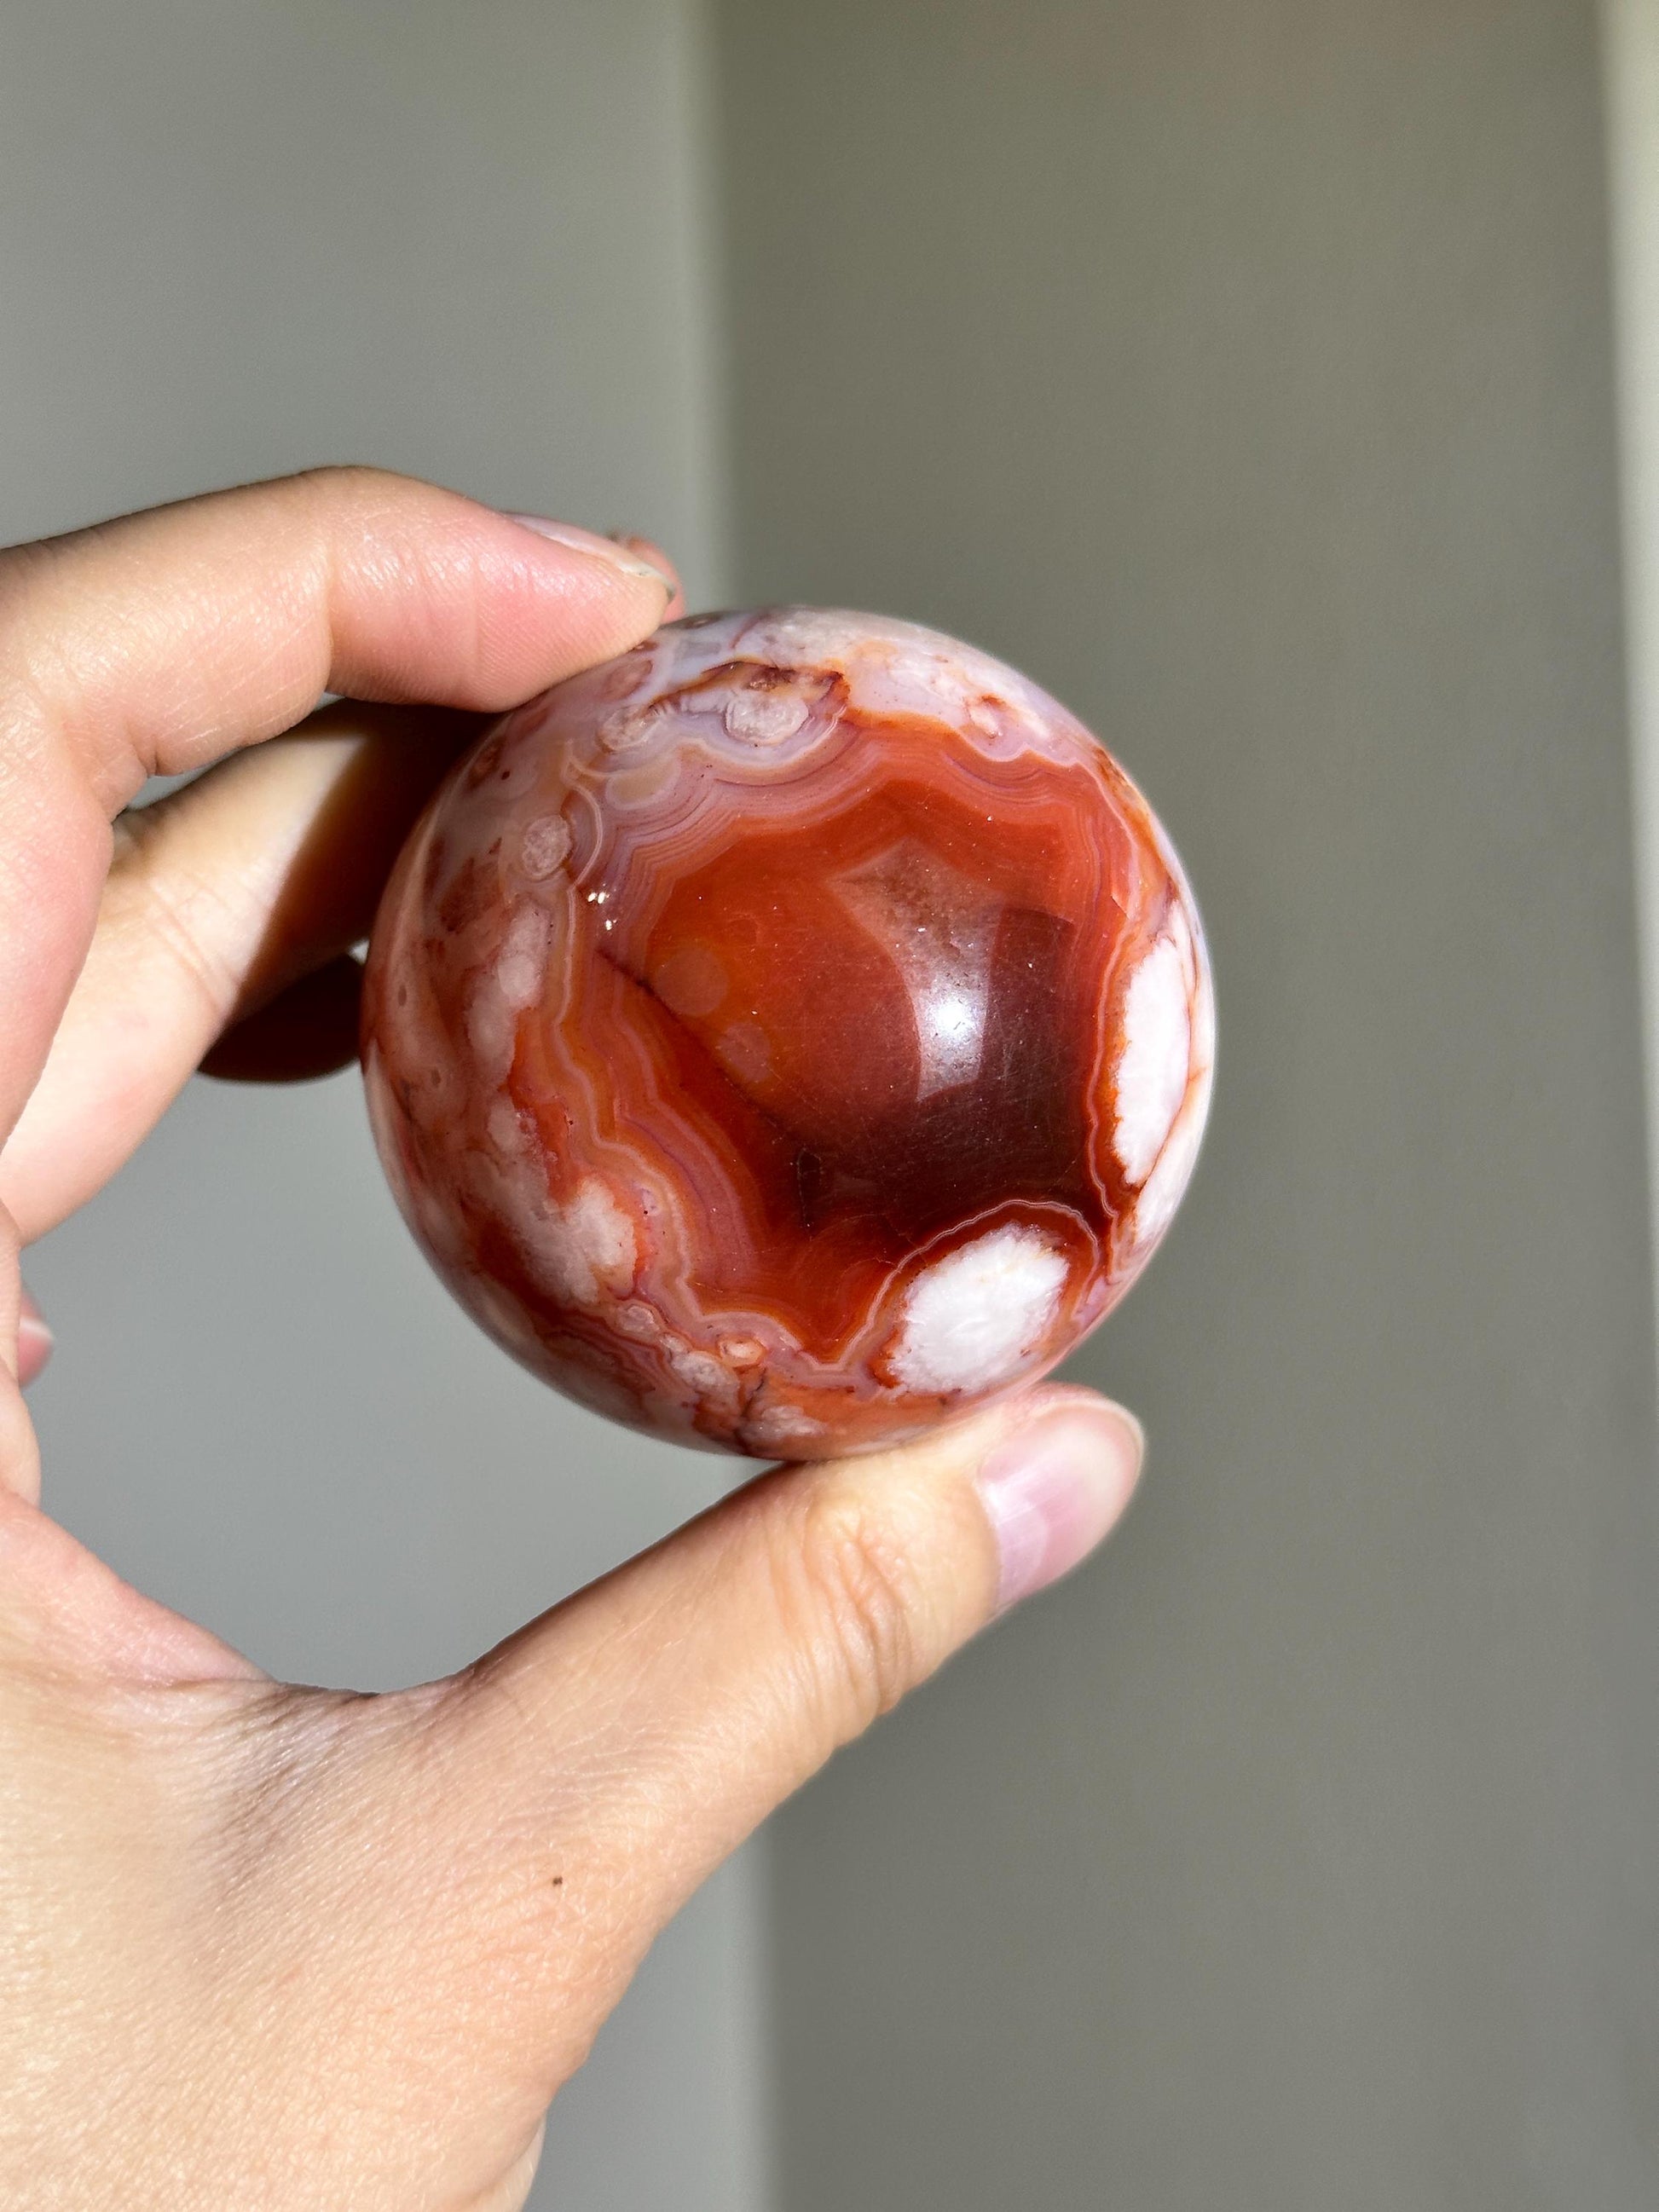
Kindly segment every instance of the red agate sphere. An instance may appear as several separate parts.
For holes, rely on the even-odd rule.
[[[1201,927],[1177,860],[1135,787],[1075,718],[1012,669],[933,631],[859,615],[787,607],[689,619],[506,717],[449,775],[404,850],[380,910],[368,958],[362,1059],[376,1140],[400,1206],[441,1276],[483,1327],[532,1370],[592,1407],[665,1437],[767,1457],[811,1458],[888,1443],[1041,1374],[1067,1353],[1127,1288],[1167,1226],[1192,1168],[1208,1101],[1214,1022]]]

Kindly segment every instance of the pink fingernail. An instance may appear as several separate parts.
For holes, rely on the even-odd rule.
[[[977,1485],[997,1540],[1000,1559],[998,1609],[1004,1609],[1054,1582],[1076,1566],[1113,1528],[1133,1491],[1144,1455],[1144,1433],[1132,1415],[1109,1402],[1079,1397],[1052,1406],[1000,1443],[980,1470]]]
[[[599,559],[634,580],[654,581],[672,595],[677,587],[676,579],[636,550],[637,540],[625,545],[611,538],[570,524],[514,512],[507,518],[541,537],[571,550]]]
[[[660,546],[648,538],[619,530],[611,534],[618,544],[654,568],[670,581],[672,591],[671,601],[663,618],[665,623],[678,619],[687,612],[683,585],[672,562]]]
[[[41,1316],[31,1297],[25,1291],[21,1295],[18,1332],[17,1379],[21,1387],[27,1387],[38,1377],[50,1358],[55,1341],[52,1331]]]

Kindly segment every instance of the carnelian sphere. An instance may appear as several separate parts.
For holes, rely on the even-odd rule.
[[[381,905],[368,957],[362,1056],[376,1140],[400,1206],[441,1278],[483,1327],[527,1366],[585,1404],[664,1437],[762,1456],[805,1459],[889,1443],[1040,1375],[1066,1354],[1128,1287],[1166,1228],[1190,1172],[1208,1104],[1213,1007],[1200,921],[1174,851],[1129,779],[1075,718],[1016,672],[936,632],[856,614],[786,608],[687,619],[504,718],[450,775],[407,845]]]

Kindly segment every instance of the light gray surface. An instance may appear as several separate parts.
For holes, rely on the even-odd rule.
[[[509,505],[649,530],[676,547],[700,597],[717,588],[719,555],[696,136],[700,89],[687,15],[673,0],[454,6],[317,0],[226,7],[222,0],[61,0],[0,7],[0,535],[15,538],[226,482],[339,458],[407,468]],[[667,1527],[710,1495],[720,1464],[611,1430],[532,1383],[459,1319],[398,1223],[371,1156],[354,1079],[283,1096],[198,1086],[110,1192],[29,1256],[27,1276],[60,1334],[58,1359],[37,1393],[51,1508],[131,1577],[298,1678],[368,1685],[418,1679],[453,1665]],[[699,1899],[665,1938],[553,2118],[537,2201],[596,2212],[750,2212],[762,2191],[754,1867],[741,1860]]]
[[[1613,264],[1623,578],[1635,839],[1638,857],[1637,886],[1647,1067],[1648,1151],[1650,1165],[1659,1155],[1659,6],[1655,0],[1601,0],[1601,15]],[[1656,1255],[1659,1256],[1659,1204],[1649,1208]]]
[[[1151,1480],[1119,1541],[1064,1592],[1006,1625],[800,1799],[774,1828],[774,1949],[784,2212],[982,2212],[1121,2206],[1139,2212],[1644,2212],[1659,2200],[1659,1539],[1619,601],[1603,178],[1593,9],[1553,0],[1495,7],[985,0],[726,0],[721,9],[743,589],[879,606],[957,629],[1021,662],[1090,717],[1142,777],[1188,858],[1212,929],[1222,1022],[1216,1122],[1188,1208],[1154,1270],[1079,1365],[1148,1415]]]

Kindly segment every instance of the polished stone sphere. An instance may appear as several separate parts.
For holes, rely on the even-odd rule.
[[[891,1442],[1042,1374],[1077,1344],[1135,1279],[1170,1221],[1194,1164],[1210,1091],[1214,1015],[1200,921],[1176,858],[1142,798],[1104,750],[1065,709],[1010,668],[934,632],[856,614],[787,608],[687,619],[504,718],[449,776],[404,851],[374,926],[365,997],[363,1061],[375,1137],[402,1210],[444,1281],[487,1330],[531,1369],[589,1407],[673,1439],[767,1457],[812,1458]]]

